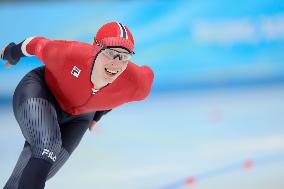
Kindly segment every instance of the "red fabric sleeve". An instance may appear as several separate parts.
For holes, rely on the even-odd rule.
[[[139,75],[137,83],[137,89],[134,95],[134,99],[137,100],[142,100],[146,98],[149,94],[151,89],[154,77],[154,73],[151,69],[150,67],[146,66],[141,66],[138,75]]]
[[[70,49],[71,43],[68,43],[68,41],[62,40],[50,40],[43,37],[35,37],[26,45],[26,49],[25,49],[28,54],[37,56],[48,68],[51,67],[57,66],[62,63],[63,63],[65,59],[68,55],[70,51]]]
[[[27,43],[25,49],[28,54],[37,56],[41,61],[42,59],[42,55],[43,49],[45,46],[49,41],[49,40],[43,37],[34,37],[31,41],[29,41],[28,45]]]

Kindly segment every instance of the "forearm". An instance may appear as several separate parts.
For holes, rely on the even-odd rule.
[[[7,46],[6,46],[1,55],[1,58],[5,60],[9,61],[10,64],[15,65],[20,59],[21,58],[25,56],[22,51],[21,48],[21,47],[23,43],[24,42],[22,42],[18,44],[12,43],[11,43]]]
[[[5,60],[9,61],[9,63],[13,65],[17,64],[19,60],[23,57],[36,55],[40,60],[42,57],[42,50],[44,46],[48,41],[48,40],[42,37],[32,37],[26,39],[20,43],[19,44],[15,44],[14,42],[11,43],[7,46],[5,48],[1,58]]]

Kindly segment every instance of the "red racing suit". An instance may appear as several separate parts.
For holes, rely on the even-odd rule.
[[[50,40],[43,37],[36,37],[25,41],[22,46],[22,50],[25,51],[25,54],[37,56],[46,66],[45,73],[45,82],[63,110],[73,115],[77,115],[90,112],[112,109],[128,102],[143,100],[149,95],[154,76],[153,71],[147,66],[139,66],[129,61],[126,70],[112,83],[104,87],[94,94],[92,89],[94,87],[91,81],[91,77],[94,61],[101,48],[90,44],[76,41],[54,40]]]

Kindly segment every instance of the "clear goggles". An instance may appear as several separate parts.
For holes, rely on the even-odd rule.
[[[120,52],[116,50],[108,48],[106,48],[102,50],[102,53],[108,57],[112,59],[114,59],[118,57],[119,59],[119,60],[123,61],[127,61],[128,60],[132,57],[133,53]]]

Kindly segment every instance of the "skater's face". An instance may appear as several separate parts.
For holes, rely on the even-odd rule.
[[[131,56],[127,50],[120,48],[113,48],[109,49],[106,49],[101,51],[98,55],[95,61],[92,74],[92,81],[95,86],[95,88],[100,88],[108,84],[113,82],[126,68],[128,64],[128,60]]]

